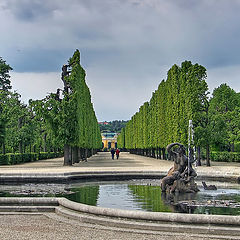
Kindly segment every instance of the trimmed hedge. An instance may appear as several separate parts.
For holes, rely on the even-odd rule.
[[[240,162],[240,153],[238,152],[211,152],[210,154],[210,158],[212,161],[229,162]]]
[[[57,153],[51,152],[49,153],[45,152],[41,152],[39,153],[23,153],[25,154],[15,153],[16,154],[9,153],[5,155],[0,154],[0,165],[13,165],[27,162],[31,162],[40,160],[54,158],[63,156],[63,153],[61,152]]]

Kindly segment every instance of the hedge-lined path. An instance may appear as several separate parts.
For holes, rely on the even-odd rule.
[[[16,165],[7,165],[0,166],[0,174],[9,174],[7,175],[16,174],[45,174],[43,175],[51,174],[78,173],[89,173],[98,172],[96,173],[107,172],[111,173],[118,172],[144,172],[164,174],[174,165],[172,161],[161,160],[127,153],[120,153],[120,158],[112,160],[110,152],[101,152],[89,158],[87,162],[81,162],[72,166],[63,166],[63,158],[50,159]],[[199,176],[203,176],[232,177],[236,178],[240,177],[240,163],[231,162],[211,162],[212,166],[208,167],[205,165],[197,167],[197,172]]]

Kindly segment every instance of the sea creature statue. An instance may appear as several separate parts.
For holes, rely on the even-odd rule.
[[[191,157],[190,158],[188,162],[188,158],[186,155],[186,150],[183,144],[179,143],[172,143],[167,146],[167,148],[166,148],[170,158],[175,161],[174,162],[174,166],[168,171],[167,176],[164,177],[161,182],[161,188],[163,192],[171,193],[178,192],[195,192],[199,191],[199,190],[196,183],[195,183],[194,179],[197,175],[195,171],[192,167],[192,164],[195,160]],[[194,156],[190,152],[189,156]],[[190,151],[194,150],[190,149]]]

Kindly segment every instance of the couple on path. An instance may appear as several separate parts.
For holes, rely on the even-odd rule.
[[[119,158],[120,151],[117,147],[116,151],[112,148],[111,150],[112,158],[113,159],[114,159],[115,151],[116,153],[117,159]]]

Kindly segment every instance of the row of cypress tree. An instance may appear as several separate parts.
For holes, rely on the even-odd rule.
[[[166,159],[165,149],[168,144],[174,142],[180,142],[187,145],[188,137],[188,124],[190,119],[193,121],[194,127],[201,127],[201,121],[205,118],[208,107],[208,87],[206,81],[206,70],[203,66],[196,64],[193,65],[190,61],[186,61],[181,64],[181,66],[173,65],[167,74],[167,81],[163,80],[159,85],[157,90],[153,93],[149,102],[145,102],[139,109],[139,111],[132,116],[131,120],[127,123],[126,127],[122,129],[121,133],[118,138],[118,147],[129,149],[129,152],[144,155]]]
[[[80,159],[85,159],[95,153],[97,149],[101,149],[102,143],[100,130],[91,99],[90,92],[85,80],[86,73],[80,64],[80,54],[79,50],[76,50],[73,56],[69,60],[68,65],[70,69],[64,77],[65,87],[62,93],[63,98],[60,97],[60,91],[58,90],[56,94],[51,94],[42,100],[33,101],[33,107],[37,115],[38,115],[45,120],[56,140],[60,145],[64,146],[64,165],[71,165],[72,163],[79,162]]]

